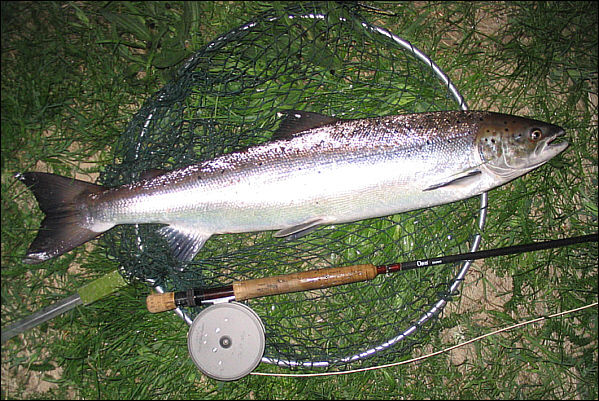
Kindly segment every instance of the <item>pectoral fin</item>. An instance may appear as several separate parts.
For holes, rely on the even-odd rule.
[[[476,179],[482,172],[478,169],[473,169],[467,170],[463,172],[449,177],[445,180],[431,185],[424,189],[423,191],[428,191],[444,187],[458,186],[465,185],[471,182]]]
[[[289,237],[286,239],[293,240],[302,237],[308,234],[313,231],[321,225],[325,224],[325,220],[321,218],[316,218],[303,223],[288,227],[278,231],[274,235],[274,237]]]
[[[166,238],[170,247],[174,257],[183,262],[189,262],[195,257],[206,241],[210,238],[211,234],[199,231],[183,226],[178,226],[170,225],[160,229],[158,232]]]

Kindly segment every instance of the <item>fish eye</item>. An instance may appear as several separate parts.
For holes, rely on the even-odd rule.
[[[542,134],[542,132],[539,128],[535,128],[531,130],[529,136],[532,141],[536,141],[541,138]]]

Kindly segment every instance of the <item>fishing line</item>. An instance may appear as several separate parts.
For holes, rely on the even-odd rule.
[[[509,326],[487,333],[466,341],[432,353],[418,357],[403,361],[375,366],[344,371],[313,373],[300,374],[286,373],[252,372],[249,374],[260,376],[295,377],[313,377],[324,376],[343,375],[381,369],[417,362],[464,346],[473,343],[480,341],[485,338],[504,332],[512,330],[517,328],[573,313],[597,306],[599,302],[597,302],[566,311],[556,313],[546,316],[542,316],[523,322]]]

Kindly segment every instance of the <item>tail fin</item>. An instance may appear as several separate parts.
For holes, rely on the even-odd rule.
[[[36,238],[31,244],[22,262],[29,264],[37,264],[61,255],[94,238],[102,233],[93,231],[85,227],[85,222],[81,207],[87,195],[102,191],[103,187],[90,183],[48,173],[29,172],[16,175],[16,178],[23,182],[33,193],[38,202],[40,208],[46,216],[42,222]]]

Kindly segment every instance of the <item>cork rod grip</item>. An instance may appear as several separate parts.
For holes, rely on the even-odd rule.
[[[167,292],[169,293],[155,294],[151,294],[146,298],[146,302],[148,311],[152,313],[156,313],[170,310],[175,309],[175,292]]]
[[[371,264],[366,264],[313,270],[270,277],[233,282],[233,288],[235,296],[235,300],[240,301],[265,296],[287,293],[317,289],[373,279],[377,274],[377,267]]]

